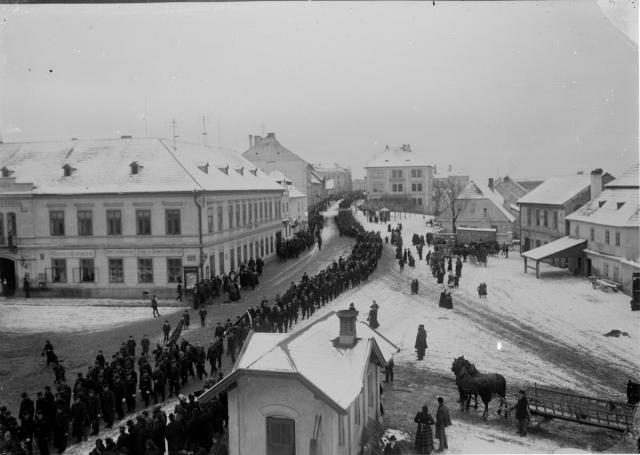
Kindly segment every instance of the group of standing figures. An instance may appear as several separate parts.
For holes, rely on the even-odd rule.
[[[434,444],[432,428],[435,423],[436,436],[439,440],[439,447],[436,451],[441,452],[446,449],[448,449],[448,445],[446,433],[446,428],[452,424],[448,408],[444,403],[443,397],[437,397],[438,406],[435,421],[429,411],[427,404],[423,405],[421,410],[415,415],[414,422],[418,424],[415,442],[415,449],[418,454],[430,454],[434,449]]]

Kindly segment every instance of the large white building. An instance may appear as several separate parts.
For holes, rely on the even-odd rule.
[[[123,137],[109,140],[76,140],[57,142],[0,144],[0,273],[7,282],[8,292],[21,286],[24,276],[29,277],[32,289],[51,295],[118,297],[141,297],[143,291],[173,297],[179,280],[189,289],[197,279],[226,273],[251,257],[272,258],[282,229],[281,212],[282,187],[242,157],[232,152],[179,142],[176,147],[164,140]]]
[[[370,421],[381,422],[379,386],[380,374],[386,363],[399,349],[364,322],[356,321],[357,310],[345,310],[330,313],[294,333],[250,333],[231,373],[198,398],[200,402],[207,402],[221,392],[228,392],[228,415],[229,453],[233,455],[248,454],[279,455],[355,455],[361,453],[362,436]]]
[[[431,213],[433,209],[433,166],[427,163],[425,159],[415,154],[407,143],[399,147],[391,147],[387,146],[384,152],[365,167],[366,173],[366,185],[367,197],[368,201],[387,200],[405,201],[420,212]]]

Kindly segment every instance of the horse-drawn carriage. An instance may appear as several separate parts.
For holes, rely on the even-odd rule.
[[[635,415],[638,405],[627,403],[584,396],[562,391],[545,388],[535,385],[528,388],[527,393],[530,413],[541,422],[556,419],[572,421],[583,424],[601,427],[627,433],[636,430]]]

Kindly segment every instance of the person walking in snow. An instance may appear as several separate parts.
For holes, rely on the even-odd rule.
[[[437,400],[439,405],[436,415],[436,436],[439,440],[439,447],[436,452],[441,452],[446,449],[448,449],[448,443],[446,435],[445,428],[452,424],[448,408],[444,403],[444,399],[439,396]]]
[[[153,313],[153,317],[160,317],[160,314],[158,310],[158,300],[155,294],[154,294],[151,300],[151,305]]]
[[[417,360],[423,360],[427,346],[427,333],[425,329],[423,324],[420,324],[418,330],[414,347],[417,351]]]
[[[190,316],[187,310],[184,310],[183,315],[183,320],[184,328],[186,331],[189,327],[190,320]]]
[[[207,311],[204,305],[201,305],[199,312],[201,324],[201,327],[205,327]]]
[[[414,422],[418,424],[416,433],[415,446],[416,453],[421,454],[431,454],[434,449],[432,428],[431,427],[435,422],[432,416],[429,414],[427,405],[426,404],[422,406],[422,409],[415,415]]]
[[[521,436],[527,436],[527,430],[530,418],[530,414],[529,410],[528,401],[524,390],[519,390],[519,398],[515,406],[515,414],[518,426],[518,434]]]
[[[164,336],[164,337],[163,341],[166,343],[169,341],[171,326],[168,320],[165,320],[165,321],[162,328]]]

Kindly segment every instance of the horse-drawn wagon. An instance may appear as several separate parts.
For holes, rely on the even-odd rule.
[[[626,433],[636,430],[635,415],[638,405],[584,396],[562,391],[539,387],[535,385],[527,389],[527,396],[531,415],[544,420],[559,419],[620,431]]]

